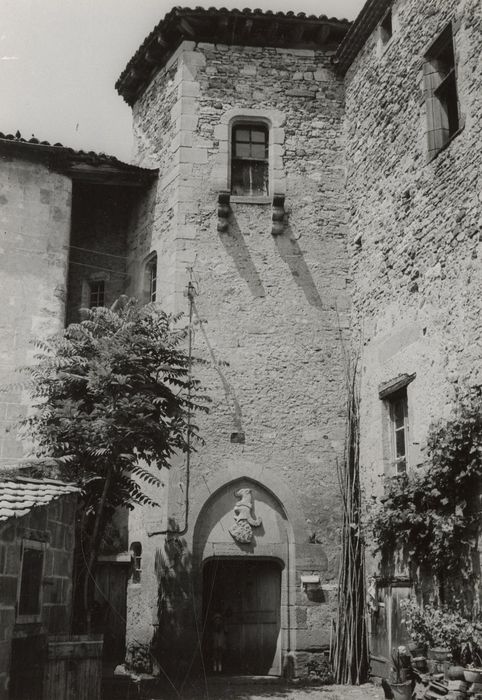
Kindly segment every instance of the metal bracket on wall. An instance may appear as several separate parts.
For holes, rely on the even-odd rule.
[[[284,221],[285,211],[284,207],[285,199],[285,195],[277,194],[273,195],[272,212],[272,225],[271,234],[275,236],[282,234],[284,229]]]
[[[217,228],[218,232],[223,233],[227,231],[228,227],[228,221],[231,209],[230,204],[230,192],[224,191],[218,193],[218,207],[217,211],[218,217],[218,221]]]

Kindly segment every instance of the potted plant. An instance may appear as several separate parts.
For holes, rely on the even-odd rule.
[[[410,700],[412,695],[413,685],[411,676],[412,672],[410,660],[410,654],[406,647],[398,647],[392,655],[392,677],[390,681],[390,685],[394,700]]]
[[[482,624],[468,620],[457,611],[428,604],[422,608],[418,605],[414,599],[402,600],[403,620],[411,639],[419,643],[423,643],[430,648],[429,657],[438,662],[445,661],[451,658],[456,663],[460,663],[465,666],[470,663],[480,664],[482,653],[481,649],[482,641]]]

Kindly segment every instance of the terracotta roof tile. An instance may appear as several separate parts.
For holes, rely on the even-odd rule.
[[[42,141],[34,136],[29,139],[23,138],[18,130],[15,135],[0,132],[0,146],[7,148],[25,149],[38,154],[43,154],[49,157],[49,162],[61,164],[67,169],[72,166],[84,167],[89,166],[93,169],[107,169],[122,173],[126,176],[152,179],[158,176],[158,170],[142,168],[138,166],[121,161],[114,156],[92,151],[76,150],[58,143],[52,144],[47,141]]]
[[[325,15],[316,16],[303,13],[265,11],[258,9],[243,9],[174,7],[149,34],[131,59],[116,83],[116,89],[129,105],[133,105],[141,92],[148,84],[158,69],[165,64],[176,49],[184,40],[217,44],[317,49],[330,45],[338,45],[350,26],[350,22],[345,19],[330,18]]]
[[[27,514],[32,508],[45,505],[62,496],[80,492],[79,488],[72,484],[49,479],[41,480],[23,477],[13,477],[0,481],[0,522],[13,517],[21,517]]]

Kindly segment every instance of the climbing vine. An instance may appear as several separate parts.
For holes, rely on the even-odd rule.
[[[376,548],[385,558],[397,550],[411,565],[434,574],[440,582],[456,579],[474,583],[476,575],[474,564],[477,540],[478,523],[480,515],[478,502],[482,473],[482,397],[478,394],[460,401],[450,419],[440,420],[430,427],[427,443],[427,460],[425,467],[417,471],[386,478],[385,493],[372,510],[369,521]]]

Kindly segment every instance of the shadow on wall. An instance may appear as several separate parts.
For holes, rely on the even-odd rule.
[[[304,259],[301,249],[293,236],[293,232],[285,217],[285,225],[284,232],[280,235],[275,237],[275,243],[281,258],[288,266],[295,282],[302,290],[309,304],[319,309],[323,308],[322,301],[310,271]],[[250,252],[236,218],[231,211],[229,219],[229,225],[226,233],[219,233],[220,240],[228,254],[233,260],[240,275],[247,283],[253,298],[265,297],[266,293],[259,274],[251,257]]]
[[[205,323],[202,319],[194,302],[193,304],[194,312],[199,325],[199,328],[209,353],[211,360],[212,366],[218,375],[220,379],[226,399],[226,403],[230,410],[232,415],[232,427],[233,431],[232,435],[244,435],[242,416],[242,411],[233,386],[229,381],[222,369],[223,363],[217,358],[205,328]]]
[[[276,245],[281,258],[288,266],[295,282],[303,292],[309,304],[321,310],[323,307],[323,303],[310,271],[305,261],[301,250],[297,242],[293,237],[293,233],[289,223],[285,223],[285,228],[283,233],[275,238]]]
[[[238,224],[236,217],[231,213],[229,220],[228,230],[224,233],[219,233],[219,238],[227,253],[232,259],[240,275],[246,282],[253,297],[258,298],[267,296],[259,274],[254,264],[244,238],[244,236]]]
[[[170,536],[156,553],[155,568],[158,585],[158,625],[152,641],[152,653],[159,663],[161,676],[177,687],[183,684],[192,671],[198,669],[200,660],[199,645],[196,636],[196,627],[201,632],[202,620],[196,621],[195,603],[192,576],[192,557],[187,548],[186,540],[182,537]],[[169,518],[168,528],[172,530],[179,528],[175,518]]]

